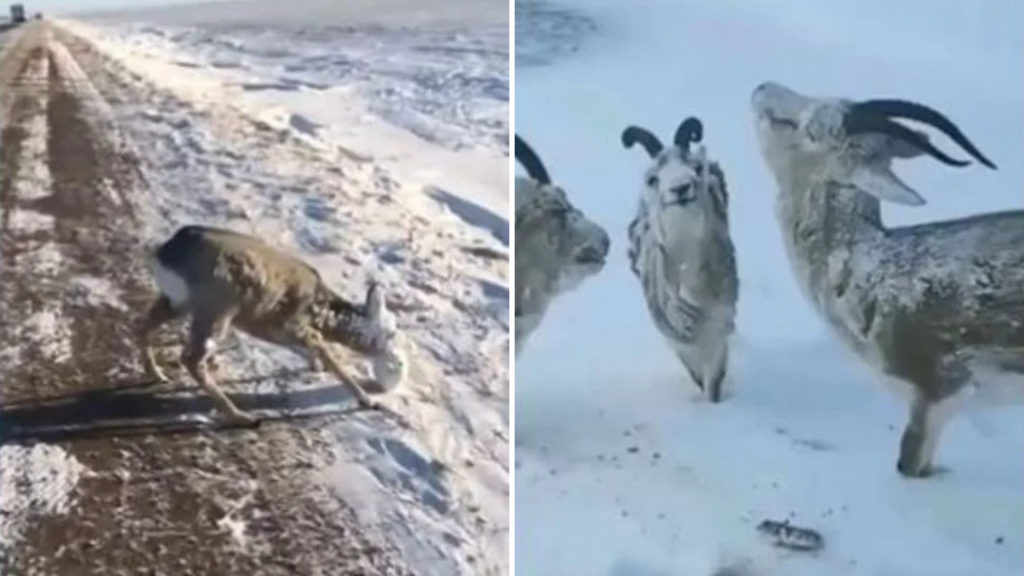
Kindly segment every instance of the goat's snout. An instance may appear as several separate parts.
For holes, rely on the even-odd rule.
[[[771,99],[771,94],[775,84],[771,82],[763,82],[754,89],[751,95],[751,104],[755,110],[760,111],[764,110]]]
[[[751,104],[756,114],[768,114],[790,118],[794,117],[811,102],[808,98],[775,82],[763,82],[754,89],[751,95]]]
[[[595,230],[594,242],[581,249],[577,254],[576,260],[581,263],[602,263],[606,258],[610,250],[610,238],[604,230]]]
[[[678,185],[671,188],[670,191],[677,201],[684,204],[689,202],[694,199],[694,194],[692,193],[693,187],[691,182],[687,182]]]

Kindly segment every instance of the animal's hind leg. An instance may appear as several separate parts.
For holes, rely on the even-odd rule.
[[[242,423],[253,423],[257,421],[255,417],[239,409],[215,382],[205,363],[215,347],[215,337],[225,332],[230,324],[230,314],[225,312],[220,313],[198,310],[193,315],[188,342],[182,354],[182,362],[190,374],[212,399],[220,411],[232,421]]]
[[[955,399],[952,398],[937,402],[918,396],[913,401],[910,408],[910,418],[901,438],[900,451],[897,467],[898,473],[910,477],[926,477],[933,473],[933,460],[939,437],[954,408]]]
[[[151,305],[147,314],[140,324],[137,339],[141,349],[142,363],[147,376],[161,382],[166,382],[168,378],[157,365],[153,352],[151,339],[153,332],[165,324],[184,315],[186,311],[184,308],[178,309],[174,308],[169,298],[161,294]]]

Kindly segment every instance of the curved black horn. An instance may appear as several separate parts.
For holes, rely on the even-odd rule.
[[[700,120],[695,117],[688,117],[680,124],[675,133],[673,143],[685,151],[689,151],[689,145],[693,143],[697,143],[701,141],[703,137],[703,126]]]
[[[854,104],[850,109],[860,112],[891,117],[904,118],[918,121],[931,125],[942,132],[955,142],[979,162],[992,169],[996,169],[995,164],[985,157],[951,120],[941,113],[927,106],[909,101],[897,99],[871,99]]]
[[[516,134],[514,152],[515,158],[525,169],[528,175],[533,179],[543,184],[551,184],[550,176],[540,159],[530,146]]]
[[[847,134],[881,133],[905,142],[911,145],[939,161],[950,166],[961,167],[968,166],[970,161],[954,159],[938,149],[925,137],[913,130],[886,117],[874,114],[854,112],[846,115],[843,122],[844,128]]]
[[[626,149],[631,148],[634,144],[639,142],[645,149],[651,158],[657,156],[663,149],[663,145],[656,136],[646,129],[631,125],[624,130],[621,136],[621,142]]]

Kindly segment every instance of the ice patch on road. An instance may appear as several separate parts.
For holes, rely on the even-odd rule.
[[[15,548],[29,525],[39,517],[59,515],[68,513],[73,503],[71,496],[80,479],[88,474],[88,470],[77,460],[60,447],[46,444],[36,444],[29,446],[8,445],[0,446],[0,555]]]
[[[81,275],[73,277],[67,281],[67,289],[73,299],[88,307],[94,308],[107,307],[126,311],[130,309],[126,303],[120,289],[109,279],[90,276]]]
[[[72,352],[71,339],[72,333],[67,318],[58,307],[46,306],[41,310],[30,315],[22,324],[22,339],[35,345],[40,356],[37,360],[45,362],[64,362],[71,358]]]
[[[58,277],[65,267],[65,256],[57,243],[50,241],[44,243],[33,245],[29,251],[23,252],[17,255],[20,266],[26,266],[33,270],[38,274],[42,276]]]
[[[15,230],[20,233],[32,234],[53,229],[55,220],[53,216],[31,210],[21,209],[11,211],[9,224],[10,228]]]

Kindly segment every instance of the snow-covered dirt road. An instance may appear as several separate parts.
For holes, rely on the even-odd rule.
[[[32,575],[167,574],[505,574],[507,569],[508,433],[507,247],[492,231],[503,219],[450,186],[466,180],[486,190],[487,179],[410,176],[368,158],[356,159],[336,147],[316,146],[220,92],[217,78],[189,69],[165,82],[90,27],[62,22],[31,24],[9,34],[0,57],[0,211],[0,405],[0,573]],[[146,248],[184,223],[214,224],[260,235],[307,258],[340,293],[355,298],[371,273],[386,285],[411,345],[412,373],[406,387],[383,400],[406,419],[404,427],[387,415],[335,410],[351,403],[330,376],[305,373],[301,358],[244,337],[229,338],[217,360],[221,379],[237,401],[275,418],[295,408],[333,410],[332,414],[265,423],[259,430],[196,431],[188,426],[211,406],[184,376],[164,387],[143,387],[133,341],[133,324],[153,293],[142,263]],[[177,418],[176,429],[69,434],[52,428],[60,423],[123,425],[154,418]],[[490,215],[489,226],[467,224],[467,213]],[[41,408],[40,399],[69,398]],[[507,183],[489,195],[507,195]]]

